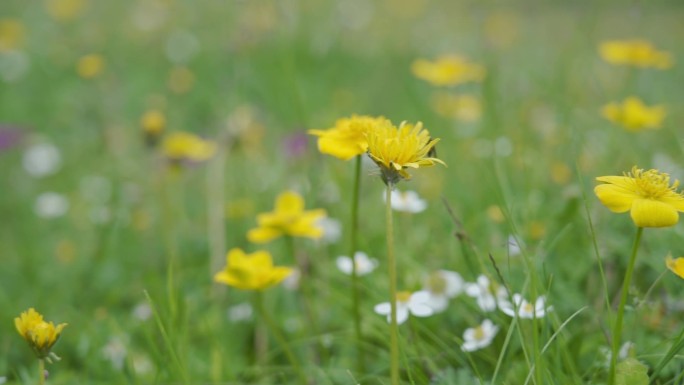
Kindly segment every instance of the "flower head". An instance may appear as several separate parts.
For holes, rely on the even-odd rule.
[[[671,254],[669,254],[666,258],[666,264],[667,268],[681,278],[684,278],[684,257],[679,257],[675,259],[673,259]]]
[[[255,243],[265,243],[284,235],[317,239],[324,235],[323,230],[318,223],[320,219],[326,216],[325,210],[320,209],[305,211],[303,198],[295,192],[291,191],[287,191],[279,195],[276,200],[274,212],[262,213],[257,216],[258,227],[250,230],[247,235],[249,241]]]
[[[499,301],[499,308],[506,314],[512,317],[518,317],[522,319],[543,318],[547,312],[552,310],[552,307],[547,307],[545,297],[541,296],[536,299],[534,305],[523,298],[521,294],[515,293],[512,297],[513,302],[505,301]]]
[[[353,259],[347,256],[341,256],[336,259],[336,264],[339,270],[348,275],[352,274],[354,265],[356,265],[356,271],[359,276],[365,275],[371,273],[378,265],[378,261],[373,258],[369,258],[367,254],[358,250],[354,255]]]
[[[469,352],[481,349],[489,346],[498,332],[499,328],[495,325],[489,319],[485,319],[482,324],[474,328],[470,328],[466,329],[463,335],[464,342],[461,347],[464,352]]]
[[[465,293],[469,296],[475,298],[478,305],[483,311],[488,312],[495,310],[498,302],[505,300],[507,293],[505,287],[496,284],[496,282],[491,282],[486,275],[480,275],[475,283],[465,283]]]
[[[420,291],[413,293],[406,291],[396,293],[396,310],[397,324],[401,324],[408,319],[409,314],[419,317],[426,317],[430,316],[434,313],[432,308],[427,304],[428,302],[429,294],[424,291]],[[387,317],[388,322],[391,322],[391,306],[390,302],[384,302],[375,306],[374,310],[377,314],[384,315]]]
[[[595,187],[595,193],[602,203],[612,211],[618,213],[630,211],[631,218],[637,227],[667,227],[675,225],[679,218],[678,212],[684,212],[684,196],[676,190],[680,183],[677,179],[670,185],[670,176],[666,173],[662,173],[654,169],[645,171],[634,166],[631,172],[623,176],[608,176],[598,177],[597,181],[606,183]]]
[[[148,144],[155,144],[160,136],[163,132],[166,126],[166,117],[162,112],[158,110],[153,109],[146,111],[140,120],[140,126],[144,134],[146,140]]]
[[[205,140],[198,136],[187,132],[174,132],[165,137],[162,144],[163,151],[167,158],[175,162],[187,161],[194,162],[200,162],[205,161],[212,157],[216,151],[216,145],[214,142]]]
[[[288,267],[279,267],[273,266],[272,255],[266,251],[258,251],[251,254],[245,254],[244,251],[238,248],[232,248],[227,255],[227,264],[224,270],[214,275],[214,281],[238,288],[244,290],[262,290],[275,285],[279,283],[292,273],[292,269]]]
[[[659,129],[666,115],[665,107],[658,105],[650,107],[646,106],[641,100],[635,97],[629,97],[620,104],[615,102],[605,105],[602,109],[602,114],[605,118],[614,123],[620,125],[629,131],[636,132],[646,129]]]
[[[403,121],[399,128],[389,125],[381,126],[368,133],[368,153],[370,157],[380,168],[383,180],[387,184],[395,184],[402,179],[410,179],[410,174],[405,170],[409,168],[415,168],[431,166],[437,163],[445,165],[443,161],[431,156],[431,151],[439,140],[431,138],[429,132],[423,128],[421,121],[414,125]]]
[[[455,55],[448,55],[439,58],[432,62],[424,59],[419,59],[413,62],[411,69],[415,76],[436,86],[453,86],[469,82],[478,82],[483,80],[486,74],[485,68],[481,65],[470,62],[467,58]]]
[[[391,205],[393,209],[400,212],[413,213],[418,213],[424,211],[427,207],[427,202],[421,198],[415,191],[406,191],[392,190],[391,195]],[[383,199],[386,199],[386,195],[383,193]]]
[[[82,57],[78,60],[76,67],[78,75],[85,79],[91,79],[96,77],[103,72],[105,67],[105,63],[104,59],[101,55],[97,54],[89,54]]]
[[[457,272],[444,270],[437,270],[429,275],[425,281],[424,286],[424,291],[428,293],[427,304],[436,312],[442,312],[447,308],[450,299],[455,297],[463,291],[464,283],[463,279]]]
[[[327,130],[319,130],[313,129],[308,131],[309,134],[318,136],[318,148],[321,153],[328,154],[343,160],[349,160],[356,156],[366,152],[368,147],[367,134],[378,126],[391,126],[391,122],[383,117],[374,117],[362,115],[353,115],[350,117],[337,120],[334,127]]]
[[[649,41],[637,39],[632,40],[619,40],[602,42],[599,48],[600,56],[607,62],[616,65],[624,65],[645,68],[667,69],[673,66],[673,60],[671,54],[665,51],[658,51]]]
[[[42,359],[49,356],[51,348],[58,340],[62,331],[67,324],[63,323],[56,326],[51,322],[44,321],[43,316],[33,308],[29,308],[26,312],[21,313],[19,317],[15,318],[15,326],[20,335],[27,341],[32,349],[38,357]]]

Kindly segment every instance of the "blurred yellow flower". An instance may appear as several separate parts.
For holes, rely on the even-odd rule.
[[[59,21],[68,21],[76,18],[83,12],[87,4],[87,0],[45,0],[46,9],[52,18]]]
[[[667,69],[673,67],[673,60],[671,54],[665,51],[658,51],[648,40],[634,39],[632,40],[618,40],[602,42],[599,47],[599,51],[602,59],[611,64],[634,66],[642,68],[648,68]]]
[[[105,65],[104,59],[101,55],[97,54],[90,54],[83,56],[78,60],[76,68],[79,76],[86,79],[91,79],[96,77],[102,73],[104,69]]]
[[[659,129],[666,115],[666,110],[664,106],[660,105],[649,107],[645,105],[641,100],[635,97],[629,97],[620,104],[615,102],[605,105],[602,109],[602,115],[607,119],[616,124],[620,125],[630,132],[637,132],[646,129]]]
[[[368,133],[368,154],[380,168],[383,181],[387,184],[395,184],[402,179],[410,179],[410,174],[404,169],[431,166],[437,163],[446,164],[430,154],[439,139],[431,139],[428,130],[423,129],[421,121],[414,125],[403,121],[399,128],[392,125],[380,126]]]
[[[15,326],[18,332],[28,343],[37,356],[42,359],[48,357],[52,347],[59,338],[62,331],[67,324],[63,323],[56,326],[51,322],[45,322],[42,315],[37,312],[34,308],[30,308],[25,312],[21,313],[19,317],[15,318]]]
[[[318,148],[321,153],[328,154],[343,160],[348,160],[366,152],[368,147],[367,137],[367,133],[379,126],[390,126],[391,122],[383,117],[374,117],[362,115],[353,115],[350,117],[337,120],[334,127],[327,130],[321,130],[311,129],[307,133],[318,136]]]
[[[227,255],[227,264],[224,270],[214,275],[214,281],[220,283],[235,287],[242,290],[262,290],[275,285],[279,283],[292,273],[294,269],[287,267],[281,267],[273,266],[272,255],[266,251],[258,251],[251,254],[245,254],[244,251],[238,248],[232,248]]]
[[[163,152],[171,161],[184,161],[199,162],[207,160],[215,154],[217,145],[212,141],[205,140],[198,136],[187,132],[174,132],[165,137],[162,146]]]
[[[670,176],[666,173],[662,173],[654,169],[645,171],[634,166],[630,172],[624,176],[606,176],[595,178],[600,182],[606,183],[595,187],[595,193],[602,203],[613,212],[620,213],[629,211],[632,219],[637,227],[667,227],[675,225],[679,218],[678,212],[684,212],[684,196],[676,190],[680,183],[677,179],[670,186]]]
[[[469,82],[478,82],[483,80],[486,74],[486,70],[482,65],[470,62],[467,58],[455,55],[448,55],[439,58],[432,62],[424,59],[419,59],[414,61],[411,67],[412,72],[415,76],[436,86],[453,86]]]
[[[438,114],[444,117],[457,119],[466,122],[474,122],[479,120],[482,114],[482,107],[479,98],[469,95],[456,95],[446,92],[438,92],[433,94],[432,101],[432,109]]]
[[[292,191],[287,191],[279,195],[276,200],[274,212],[262,213],[257,215],[257,219],[258,227],[250,230],[247,235],[249,241],[255,243],[265,243],[284,235],[317,239],[322,237],[324,232],[322,227],[318,225],[318,221],[326,216],[326,210],[320,209],[304,211],[304,200],[300,195]]]
[[[679,257],[675,259],[673,259],[671,254],[668,254],[667,258],[666,256],[666,267],[681,278],[684,278],[684,257]]]
[[[140,120],[140,126],[143,132],[147,144],[151,146],[156,145],[166,126],[166,117],[161,111],[153,109],[145,112]]]
[[[20,20],[10,19],[2,19],[0,22],[0,52],[12,51],[21,47],[25,38],[25,29],[24,25]]]

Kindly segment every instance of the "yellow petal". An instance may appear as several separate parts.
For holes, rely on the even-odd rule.
[[[320,152],[326,154],[336,157],[342,160],[349,160],[358,155],[362,154],[366,151],[367,145],[365,142],[360,142],[352,140],[336,140],[335,138],[325,137],[321,137],[318,141],[318,147]]]
[[[284,234],[278,229],[270,227],[258,227],[248,231],[247,238],[250,242],[255,243],[266,243]]]
[[[613,212],[620,213],[629,211],[633,204],[634,200],[638,198],[634,193],[616,184],[603,184],[595,187],[594,192],[602,203]]]
[[[250,257],[251,259],[250,264],[261,269],[268,270],[273,268],[272,255],[267,251],[261,250],[263,251],[258,251],[251,254]]]
[[[662,202],[648,199],[635,199],[633,202],[630,214],[635,224],[639,227],[667,227],[675,225],[678,221],[679,217],[677,210],[671,206]]]
[[[293,214],[300,213],[304,208],[304,201],[302,197],[298,194],[292,191],[287,191],[282,193],[277,197],[275,211],[279,214]]]
[[[684,278],[684,258],[682,257],[678,257],[680,258],[673,259],[671,255],[668,255],[666,259],[666,267],[681,278]]]

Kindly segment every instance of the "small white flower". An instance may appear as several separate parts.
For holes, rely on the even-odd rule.
[[[347,256],[341,256],[336,259],[336,264],[339,270],[348,275],[352,274],[354,263],[356,266],[356,271],[358,276],[366,275],[372,272],[378,265],[378,261],[373,258],[369,258],[367,254],[358,250],[354,255],[354,259]]]
[[[25,170],[32,176],[37,178],[51,175],[57,172],[61,163],[61,156],[59,150],[54,145],[47,143],[40,143],[30,147],[23,153],[22,163]]]
[[[319,240],[326,244],[332,244],[337,242],[341,238],[342,232],[342,226],[339,220],[333,218],[325,217],[318,220],[317,223],[318,226],[323,229],[323,237]]]
[[[105,359],[111,362],[112,365],[115,369],[120,370],[124,367],[124,361],[127,355],[127,351],[126,346],[128,340],[127,336],[114,336],[109,339],[107,344],[101,349],[101,353]]]
[[[427,207],[427,202],[421,199],[415,191],[405,191],[393,190],[391,193],[391,203],[392,209],[400,212],[417,213],[424,211]],[[385,202],[386,200],[386,195],[383,195]]]
[[[621,347],[618,353],[619,353],[618,358],[621,360],[623,360],[629,357],[630,357],[631,353],[634,353],[636,346],[633,342],[629,341],[626,341]]]
[[[463,335],[464,342],[461,347],[464,352],[469,352],[481,349],[489,346],[499,330],[498,326],[494,325],[489,319],[485,319],[480,326],[466,329]]]
[[[229,320],[235,323],[239,322],[248,321],[252,318],[253,313],[253,309],[250,303],[244,302],[245,303],[238,304],[233,306],[228,309],[228,316]]]
[[[512,235],[509,235],[507,242],[508,256],[513,257],[520,255],[521,251],[521,246],[516,237]]]
[[[47,192],[38,196],[34,205],[34,211],[39,217],[48,219],[57,218],[64,215],[68,211],[69,203],[67,199],[60,194],[53,192]]]
[[[512,317],[518,317],[524,319],[540,318],[545,316],[547,312],[552,310],[552,307],[547,307],[544,296],[539,296],[533,305],[523,298],[520,294],[517,293],[512,296],[513,303],[505,300],[500,301],[499,304],[500,309],[506,314]]]
[[[503,286],[496,285],[491,283],[488,277],[484,275],[480,275],[477,279],[477,283],[465,283],[465,291],[467,295],[476,299],[478,305],[482,310],[487,312],[495,310],[497,306],[497,302],[506,298],[507,292]]]
[[[147,302],[142,302],[137,305],[134,308],[132,312],[133,317],[141,321],[145,321],[149,319],[152,315],[152,310],[150,306]]]
[[[401,324],[407,320],[410,314],[419,317],[426,317],[430,316],[434,313],[432,309],[427,303],[429,299],[429,294],[425,291],[419,291],[414,293],[406,292],[399,292],[396,296],[396,310],[397,324]],[[386,315],[388,322],[391,322],[391,306],[390,302],[384,302],[375,306],[374,310],[378,315]]]
[[[456,272],[444,270],[438,270],[429,275],[425,282],[424,290],[429,293],[428,304],[435,312],[442,312],[447,308],[450,299],[455,297],[463,291],[464,286],[464,282],[461,276]]]

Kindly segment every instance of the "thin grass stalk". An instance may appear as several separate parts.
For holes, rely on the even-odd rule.
[[[361,170],[362,159],[360,155],[356,157],[355,163],[354,180],[351,208],[349,256],[352,260],[352,309],[356,342],[357,370],[360,374],[365,372],[365,354],[362,346],[363,342],[363,337],[361,327],[360,300],[360,289],[358,271],[357,265],[355,261],[355,255],[357,251],[358,210],[359,206],[359,197]]]
[[[639,227],[637,231],[627,269],[623,283],[620,302],[618,308],[617,316],[613,332],[611,356],[608,385],[615,385],[615,372],[620,345],[623,323],[624,310],[627,300],[629,288],[631,281],[635,264],[638,249],[641,239],[643,231],[643,227]]]
[[[396,293],[397,293],[396,259],[394,253],[393,226],[393,222],[391,204],[391,195],[393,187],[393,183],[387,183],[386,190],[386,218],[388,269],[389,277],[390,299],[391,314],[390,323],[390,361],[391,385],[399,385],[399,340],[398,335],[397,312]]]

